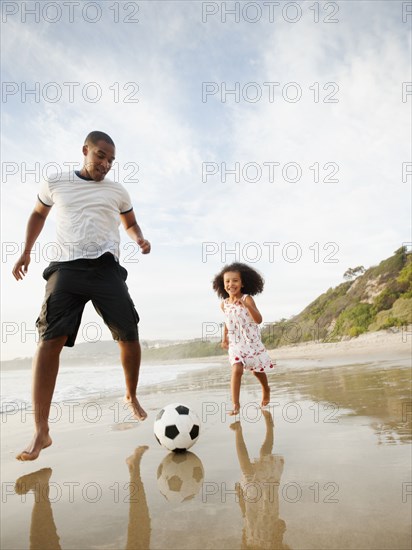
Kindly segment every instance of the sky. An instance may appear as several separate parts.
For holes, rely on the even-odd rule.
[[[343,282],[343,273],[350,267],[376,265],[402,245],[411,246],[411,40],[412,2],[383,1],[297,2],[211,2],[170,0],[127,2],[2,2],[2,86],[1,289],[2,359],[33,355],[36,343],[35,324],[44,295],[43,269],[55,258],[55,212],[51,211],[32,256],[32,262],[25,280],[16,282],[10,273],[24,241],[25,227],[43,177],[71,167],[81,168],[83,139],[92,129],[107,132],[116,143],[116,162],[110,176],[123,184],[130,193],[138,222],[152,246],[151,255],[141,255],[122,230],[121,261],[128,271],[128,287],[140,316],[141,340],[208,338],[220,335],[222,314],[211,284],[216,273],[235,260],[250,264],[265,277],[265,290],[255,299],[266,323],[296,315],[323,292]],[[77,342],[110,339],[110,334],[89,302]]]

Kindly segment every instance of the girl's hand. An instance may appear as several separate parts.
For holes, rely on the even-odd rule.
[[[226,340],[225,340],[221,342],[221,347],[224,349],[228,349],[229,347],[228,341]]]

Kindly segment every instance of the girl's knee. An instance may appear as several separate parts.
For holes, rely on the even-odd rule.
[[[237,374],[240,376],[242,376],[243,375],[244,367],[242,363],[236,363],[232,365],[232,372]]]

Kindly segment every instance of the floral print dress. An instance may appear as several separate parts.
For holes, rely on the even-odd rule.
[[[247,295],[243,295],[241,299],[233,303],[229,302],[229,298],[223,301],[223,309],[226,319],[226,324],[228,332],[229,348],[229,360],[231,365],[238,363],[243,363],[244,369],[259,372],[267,372],[274,369],[275,363],[270,357],[262,343],[258,324],[254,321],[245,305],[240,303],[246,299]]]

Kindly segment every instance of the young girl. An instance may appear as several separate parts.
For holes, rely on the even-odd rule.
[[[266,372],[273,370],[275,363],[269,356],[261,340],[258,324],[262,323],[262,317],[251,296],[261,293],[264,285],[264,281],[260,274],[246,264],[234,263],[224,267],[220,273],[216,275],[213,281],[213,288],[223,300],[221,308],[226,316],[222,347],[229,350],[229,361],[232,366],[231,389],[233,409],[229,414],[234,415],[238,414],[240,409],[240,391],[241,379],[244,370],[251,370],[262,386],[262,408],[270,403],[270,392]]]

